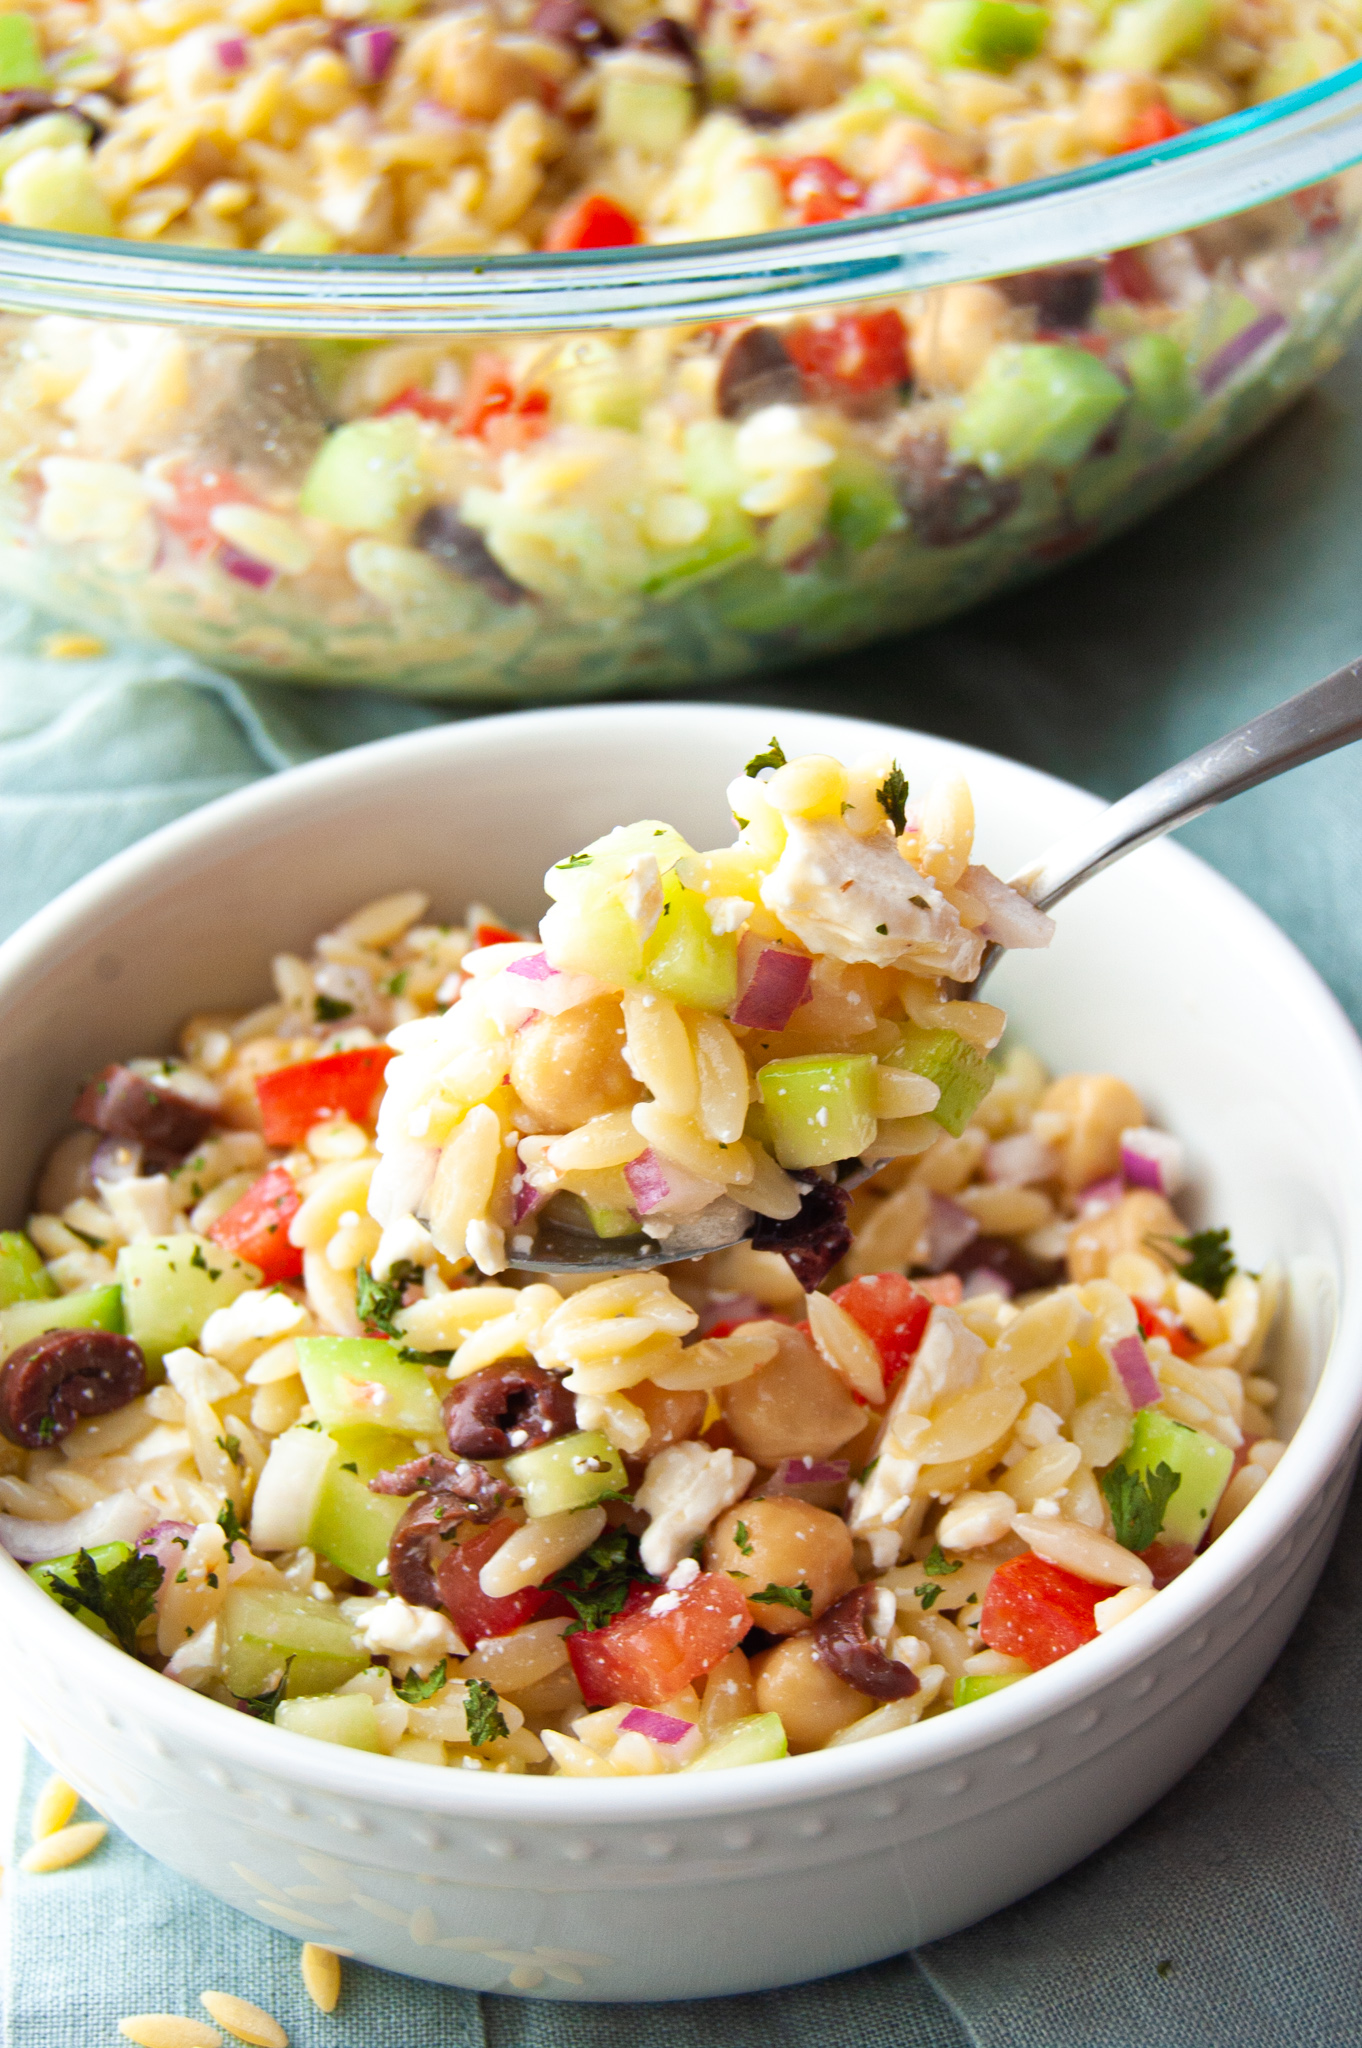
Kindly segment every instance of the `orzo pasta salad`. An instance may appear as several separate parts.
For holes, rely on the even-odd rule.
[[[719,1769],[861,1740],[975,1703],[1116,1627],[1154,1597],[1248,1504],[1281,1455],[1262,1355],[1278,1284],[1239,1267],[1225,1230],[1190,1230],[1173,1205],[1186,1174],[1181,1147],[1115,1075],[1049,1076],[989,1004],[956,999],[989,940],[1044,945],[1050,924],[973,858],[970,795],[951,777],[914,802],[898,762],[786,761],[775,741],[730,789],[737,843],[700,853],[657,820],[622,828],[556,864],[537,942],[475,905],[459,927],[430,922],[417,889],[372,902],[274,968],[275,999],[249,1014],[191,1016],[176,1056],[124,1059],[92,1077],[43,1173],[27,1229],[0,1235],[0,1541],[72,1615],[173,1681],[286,1730],[438,1767],[608,1777]],[[619,1267],[596,1275],[524,1271],[542,1217],[557,1210]],[[749,1232],[725,1250],[645,1268],[623,1251],[666,1253],[717,1207]]]

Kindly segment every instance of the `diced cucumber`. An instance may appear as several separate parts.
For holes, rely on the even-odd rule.
[[[536,1519],[590,1506],[606,1495],[626,1492],[628,1481],[619,1453],[601,1431],[581,1431],[505,1460],[506,1476],[521,1493],[528,1515]]]
[[[1124,348],[1123,361],[1139,407],[1162,431],[1171,432],[1183,423],[1195,408],[1196,394],[1186,357],[1172,336],[1159,333],[1146,333],[1135,338]]]
[[[76,1584],[77,1552],[60,1558],[28,1567],[29,1576],[51,1597],[56,1598],[53,1588],[53,1580],[58,1577],[68,1585]],[[122,1541],[93,1546],[88,1553],[102,1577],[115,1567],[133,1556],[132,1547]],[[115,1642],[113,1634],[102,1619],[83,1606],[67,1609],[86,1627],[106,1641]]]
[[[951,1135],[958,1138],[990,1090],[996,1073],[987,1058],[950,1029],[931,1030],[908,1023],[903,1026],[900,1047],[885,1057],[884,1065],[922,1075],[936,1083],[942,1093],[931,1115]]]
[[[1146,1407],[1136,1412],[1131,1442],[1119,1463],[1131,1472],[1143,1476],[1163,1463],[1179,1476],[1179,1482],[1166,1507],[1157,1540],[1194,1546],[1199,1544],[1229,1479],[1234,1455],[1226,1445],[1205,1433]]]
[[[379,1753],[384,1751],[374,1702],[367,1694],[357,1693],[327,1697],[302,1697],[284,1699],[275,1712],[274,1725],[287,1731],[343,1746]]]
[[[4,1356],[53,1328],[87,1328],[121,1332],[124,1328],[124,1303],[119,1286],[109,1285],[54,1298],[17,1300],[0,1312],[0,1356]]]
[[[647,578],[642,587],[646,595],[659,596],[678,595],[683,590],[725,572],[731,565],[756,551],[757,535],[751,518],[736,505],[717,504],[710,507],[710,521],[703,534],[695,541],[665,558],[664,565]]]
[[[410,1437],[441,1437],[442,1431],[440,1404],[421,1364],[401,1358],[396,1346],[386,1341],[335,1337],[305,1337],[296,1342],[300,1369],[310,1403],[325,1430],[369,1427]]]
[[[905,515],[884,467],[853,449],[839,455],[830,473],[829,527],[834,536],[853,552],[863,551],[886,533],[900,529],[905,523]]]
[[[40,86],[46,82],[47,72],[35,23],[28,13],[6,12],[0,15],[0,90]]]
[[[330,1562],[368,1585],[380,1584],[393,1532],[411,1503],[408,1498],[370,1493],[368,1482],[380,1472],[409,1460],[412,1448],[409,1438],[392,1433],[356,1430],[335,1433],[336,1456],[325,1468],[306,1539],[311,1547]]]
[[[322,445],[306,477],[299,502],[301,511],[351,532],[381,533],[399,526],[427,491],[420,460],[421,437],[418,420],[411,413],[396,414],[352,422],[335,430]]]
[[[22,156],[40,148],[58,148],[74,144],[86,145],[89,131],[85,123],[72,113],[53,112],[22,122],[0,134],[0,177]],[[12,17],[0,17],[1,22]]]
[[[736,453],[737,428],[731,422],[719,419],[692,421],[685,429],[683,464],[686,488],[705,503],[736,506],[746,486]]]
[[[1018,1682],[1024,1673],[1003,1674],[964,1674],[957,1678],[954,1685],[953,1704],[957,1708],[993,1694]]]
[[[968,393],[950,431],[951,452],[963,461],[973,461],[991,477],[1011,476],[1034,465],[1062,469],[1077,464],[1129,397],[1125,385],[1107,366],[1085,350],[1058,344],[1002,344],[993,350],[980,377]]]
[[[584,1204],[591,1229],[598,1238],[610,1239],[633,1235],[638,1229],[637,1217],[630,1211],[595,1205],[588,1201]]]
[[[654,820],[644,820],[605,836],[549,870],[545,878],[546,891],[555,901],[539,927],[551,962],[562,969],[590,973],[615,986],[637,986],[645,977],[645,940],[627,905],[631,881],[639,855],[651,855],[664,879],[664,903],[669,885],[674,894],[681,884],[671,881],[670,870],[693,850],[671,827]],[[667,950],[671,934],[657,929],[648,937],[648,960],[661,959],[664,979],[671,968],[683,982],[689,956],[683,940],[675,954]],[[670,926],[671,919],[659,919],[659,926]]]
[[[653,992],[690,1007],[719,1012],[731,1008],[737,993],[737,934],[716,934],[708,916],[705,897],[684,886],[677,875],[670,872],[663,881],[663,909],[658,924],[644,949],[642,980]]]
[[[637,61],[629,52],[600,66],[602,89],[598,117],[600,131],[606,142],[662,158],[681,148],[695,122],[695,97],[688,80],[665,61]]]
[[[273,1440],[254,1493],[250,1531],[251,1548],[263,1552],[295,1549],[308,1542],[322,1488],[331,1465],[339,1453],[334,1439],[318,1428],[296,1424]]]
[[[783,1723],[775,1712],[745,1716],[721,1729],[698,1759],[683,1768],[687,1771],[711,1771],[778,1760],[788,1754],[788,1745]]]
[[[370,1659],[356,1642],[350,1625],[336,1607],[290,1591],[236,1588],[229,1591],[222,1613],[226,1684],[237,1697],[254,1697],[277,1684],[286,1660],[292,1659],[286,1691],[289,1697],[333,1690],[368,1666]]]
[[[1117,8],[1104,35],[1092,46],[1083,61],[1092,70],[1156,73],[1184,58],[1192,57],[1206,41],[1216,21],[1213,0],[1132,0]]]
[[[166,1352],[196,1343],[209,1316],[261,1282],[260,1270],[196,1234],[186,1232],[159,1239],[142,1241],[120,1248],[115,1267],[122,1292],[127,1331],[141,1347],[149,1367],[158,1368]]]
[[[857,1156],[874,1140],[877,1127],[875,1104],[875,1059],[870,1054],[832,1054],[778,1059],[765,1064],[756,1074],[762,1102],[767,1113],[775,1158],[786,1169],[818,1166]]]
[[[919,16],[913,39],[924,55],[938,67],[1008,72],[1020,62],[1036,54],[1044,42],[1050,18],[1046,7],[1009,0],[930,0]]]
[[[31,150],[17,159],[3,177],[3,196],[12,221],[20,227],[96,237],[111,236],[115,230],[112,213],[95,177],[87,146],[82,142]]]
[[[46,1270],[41,1255],[30,1239],[22,1232],[0,1231],[0,1310],[19,1302],[52,1299],[58,1291]]]

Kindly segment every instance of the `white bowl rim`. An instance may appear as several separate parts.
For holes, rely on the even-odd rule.
[[[616,1781],[523,1777],[431,1767],[347,1749],[266,1726],[182,1688],[98,1638],[53,1603],[17,1564],[0,1572],[0,1598],[15,1600],[18,1639],[55,1628],[72,1665],[87,1667],[90,1691],[169,1727],[186,1746],[307,1789],[455,1820],[572,1826],[681,1821],[789,1805],[943,1770],[1053,1719],[1129,1674],[1206,1616],[1281,1545],[1347,1455],[1362,1419],[1362,1291],[1343,1286],[1332,1343],[1315,1394],[1268,1486],[1190,1570],[1121,1627],[962,1715],[953,1713],[867,1741],[729,1771]],[[957,756],[966,775],[977,760],[1092,813],[1104,807],[1090,792],[1005,757],[933,734],[875,721],[771,706],[668,700],[530,709],[450,722],[358,746],[263,778],[165,825],[67,888],[0,945],[0,990],[87,939],[89,921],[108,905],[129,908],[162,874],[282,818],[298,797],[337,793],[441,749],[454,761],[488,741],[520,746],[572,726],[636,727],[642,744],[659,719],[696,715],[737,728],[767,716],[825,750],[925,744]],[[1152,870],[1192,890],[1263,950],[1282,985],[1307,1000],[1356,1092],[1338,1111],[1356,1142],[1341,1148],[1349,1223],[1343,1255],[1362,1238],[1362,1045],[1333,993],[1282,931],[1225,878],[1183,847],[1165,840],[1138,855]]]

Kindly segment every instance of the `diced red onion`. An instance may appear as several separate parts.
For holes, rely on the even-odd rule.
[[[1127,1129],[1121,1135],[1122,1172],[1127,1186],[1148,1189],[1166,1196],[1174,1195],[1185,1178],[1184,1152],[1180,1141],[1172,1134],[1145,1127]]]
[[[64,1520],[52,1522],[0,1514],[0,1546],[22,1563],[47,1562],[109,1542],[135,1543],[154,1518],[152,1513],[131,1490],[123,1490]]]
[[[981,1264],[972,1270],[963,1282],[962,1299],[967,1300],[986,1294],[999,1294],[1008,1300],[1016,1292],[1011,1281],[993,1268]]]
[[[107,1135],[98,1143],[89,1163],[89,1176],[96,1183],[112,1184],[141,1176],[143,1146],[137,1141]]]
[[[356,81],[360,86],[370,86],[379,82],[391,65],[399,47],[397,35],[389,28],[380,26],[361,29],[346,38],[346,54]]]
[[[249,60],[246,40],[240,36],[230,36],[219,39],[214,46],[214,53],[221,70],[231,73],[245,69]]]
[[[665,1208],[669,1215],[697,1215],[724,1192],[719,1185],[701,1178],[670,1159],[661,1157],[650,1148],[623,1168],[638,1215],[644,1216]]]
[[[512,961],[506,969],[506,973],[537,982],[545,981],[559,975],[560,971],[549,964],[545,953],[541,950]]]
[[[674,1717],[644,1707],[632,1707],[619,1724],[620,1732],[637,1732],[660,1744],[673,1745],[682,1741],[692,1732],[693,1724],[678,1717]]]
[[[145,1531],[138,1540],[136,1547],[139,1553],[154,1556],[162,1569],[163,1577],[157,1601],[183,1564],[184,1552],[195,1533],[194,1524],[175,1521],[162,1521]]]
[[[525,1175],[518,1173],[512,1177],[511,1186],[513,1224],[518,1224],[538,1209],[547,1199],[546,1193],[533,1187]]]
[[[229,545],[224,545],[221,549],[218,558],[221,567],[236,579],[257,588],[265,588],[274,581],[277,572],[266,564]]]
[[[1114,1175],[1091,1183],[1080,1192],[1078,1199],[1080,1217],[1084,1218],[1101,1213],[1115,1205],[1124,1195],[1125,1185],[1121,1175]]]
[[[1268,311],[1242,329],[1216,352],[1201,369],[1200,381],[1203,392],[1209,396],[1269,341],[1283,331],[1287,325],[1286,317],[1278,311]]]
[[[991,942],[1013,949],[1044,948],[1050,944],[1055,930],[1054,921],[985,867],[968,865],[961,875],[960,886],[979,901],[986,911],[985,922],[977,928],[980,935]]]
[[[646,1215],[664,1206],[670,1192],[670,1185],[666,1171],[657,1154],[650,1148],[624,1166],[624,1174],[639,1214]]]
[[[1143,1340],[1138,1335],[1130,1334],[1110,1343],[1109,1355],[1120,1376],[1133,1407],[1138,1410],[1162,1399],[1162,1388],[1150,1364]]]
[[[777,1030],[784,1029],[797,1008],[806,1001],[813,963],[811,957],[768,942],[749,932],[739,941],[738,962],[739,997],[730,1019],[739,1026]]]
[[[945,1197],[932,1193],[930,1202],[926,1234],[926,1264],[932,1273],[940,1273],[979,1233],[979,1224],[964,1208]]]
[[[1051,1178],[1057,1170],[1057,1160],[1051,1148],[1030,1132],[1024,1132],[989,1144],[984,1159],[985,1174],[990,1182],[1007,1187],[1024,1186]]]
[[[837,1485],[846,1481],[850,1475],[850,1463],[845,1460],[822,1460],[807,1456],[785,1458],[779,1462],[762,1491],[769,1497],[791,1492],[801,1487]]]

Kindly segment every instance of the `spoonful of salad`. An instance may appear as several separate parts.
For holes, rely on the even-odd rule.
[[[1256,784],[1362,737],[1362,661],[1216,741],[1092,818],[1007,883],[973,860],[974,808],[963,776],[946,776],[918,803],[896,758],[848,767],[825,755],[788,760],[775,739],[728,788],[736,842],[704,853],[657,819],[618,828],[554,864],[539,940],[502,939],[469,952],[450,1007],[393,1031],[369,1209],[383,1229],[374,1272],[431,1250],[481,1269],[593,1274],[647,1269],[748,1242],[783,1254],[806,1289],[814,1289],[849,1246],[848,1191],[890,1160],[924,1153],[945,1131],[958,1137],[989,1090],[1006,1015],[978,993],[1003,950],[1047,946],[1055,930],[1048,909],[1116,859]]]

